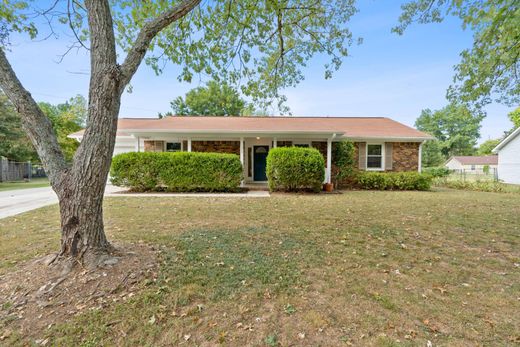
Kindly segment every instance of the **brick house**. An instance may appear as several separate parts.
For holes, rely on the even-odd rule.
[[[267,154],[271,148],[285,146],[315,147],[323,154],[326,164],[326,181],[331,182],[331,172],[332,148],[335,142],[349,140],[355,143],[356,161],[360,170],[387,171],[421,171],[421,145],[432,136],[387,118],[379,117],[204,117],[182,117],[178,116],[158,119],[119,118],[114,154],[135,151],[155,152],[170,151],[185,151],[233,153],[239,156],[244,168],[245,182],[266,182],[265,166]],[[81,141],[83,130],[68,136]]]

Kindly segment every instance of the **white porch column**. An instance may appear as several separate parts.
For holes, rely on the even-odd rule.
[[[240,139],[240,160],[243,167],[244,167],[244,139],[242,136]]]
[[[138,136],[136,139],[135,150],[136,152],[140,152],[140,139]]]
[[[332,147],[332,138],[328,138],[327,141],[327,158],[326,177],[326,181],[327,183],[331,183],[331,167]]]
[[[188,138],[188,152],[192,152],[192,139],[190,138]]]
[[[277,148],[277,139],[275,136],[273,139],[273,148]]]

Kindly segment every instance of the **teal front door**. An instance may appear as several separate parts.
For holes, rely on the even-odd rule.
[[[269,146],[254,146],[254,153],[253,157],[254,167],[254,171],[253,175],[254,181],[267,181],[266,170],[266,161],[269,149]]]

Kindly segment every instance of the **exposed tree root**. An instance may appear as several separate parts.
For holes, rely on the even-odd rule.
[[[49,325],[63,321],[86,310],[103,308],[113,302],[124,301],[128,299],[141,287],[140,283],[145,278],[155,278],[157,274],[157,264],[155,251],[143,245],[122,245],[119,250],[113,249],[111,253],[101,252],[85,252],[83,261],[79,262],[73,259],[54,254],[18,266],[17,270],[2,276],[0,282],[0,303],[6,303],[0,306],[0,333],[5,330],[14,331],[19,330],[20,334],[42,338],[41,334]]]

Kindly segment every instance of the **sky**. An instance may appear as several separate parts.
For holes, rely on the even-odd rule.
[[[440,24],[412,25],[402,37],[390,31],[396,25],[400,11],[401,0],[360,0],[358,4],[359,11],[348,25],[354,36],[363,38],[363,44],[350,47],[350,53],[332,79],[325,80],[323,66],[326,60],[319,56],[313,59],[304,70],[305,80],[296,87],[284,91],[292,114],[299,116],[385,116],[411,126],[424,108],[439,109],[447,104],[445,96],[454,74],[453,67],[460,61],[459,52],[472,46],[472,32],[462,30],[460,20],[456,18],[449,18]],[[36,100],[60,104],[76,94],[88,95],[88,77],[89,58],[86,51],[71,52],[60,62],[60,54],[64,53],[71,38],[63,32],[59,38],[36,42],[20,36],[13,37],[11,51],[8,56],[15,71],[25,87],[30,91]],[[156,117],[159,112],[171,111],[170,101],[185,94],[188,90],[200,85],[198,80],[191,84],[178,82],[175,75],[176,67],[167,67],[162,75],[156,76],[150,67],[142,64],[132,81],[132,92],[123,94],[120,117]],[[497,138],[513,126],[506,116],[513,108],[494,103],[486,107],[487,115],[482,125],[480,142],[493,138]]]

